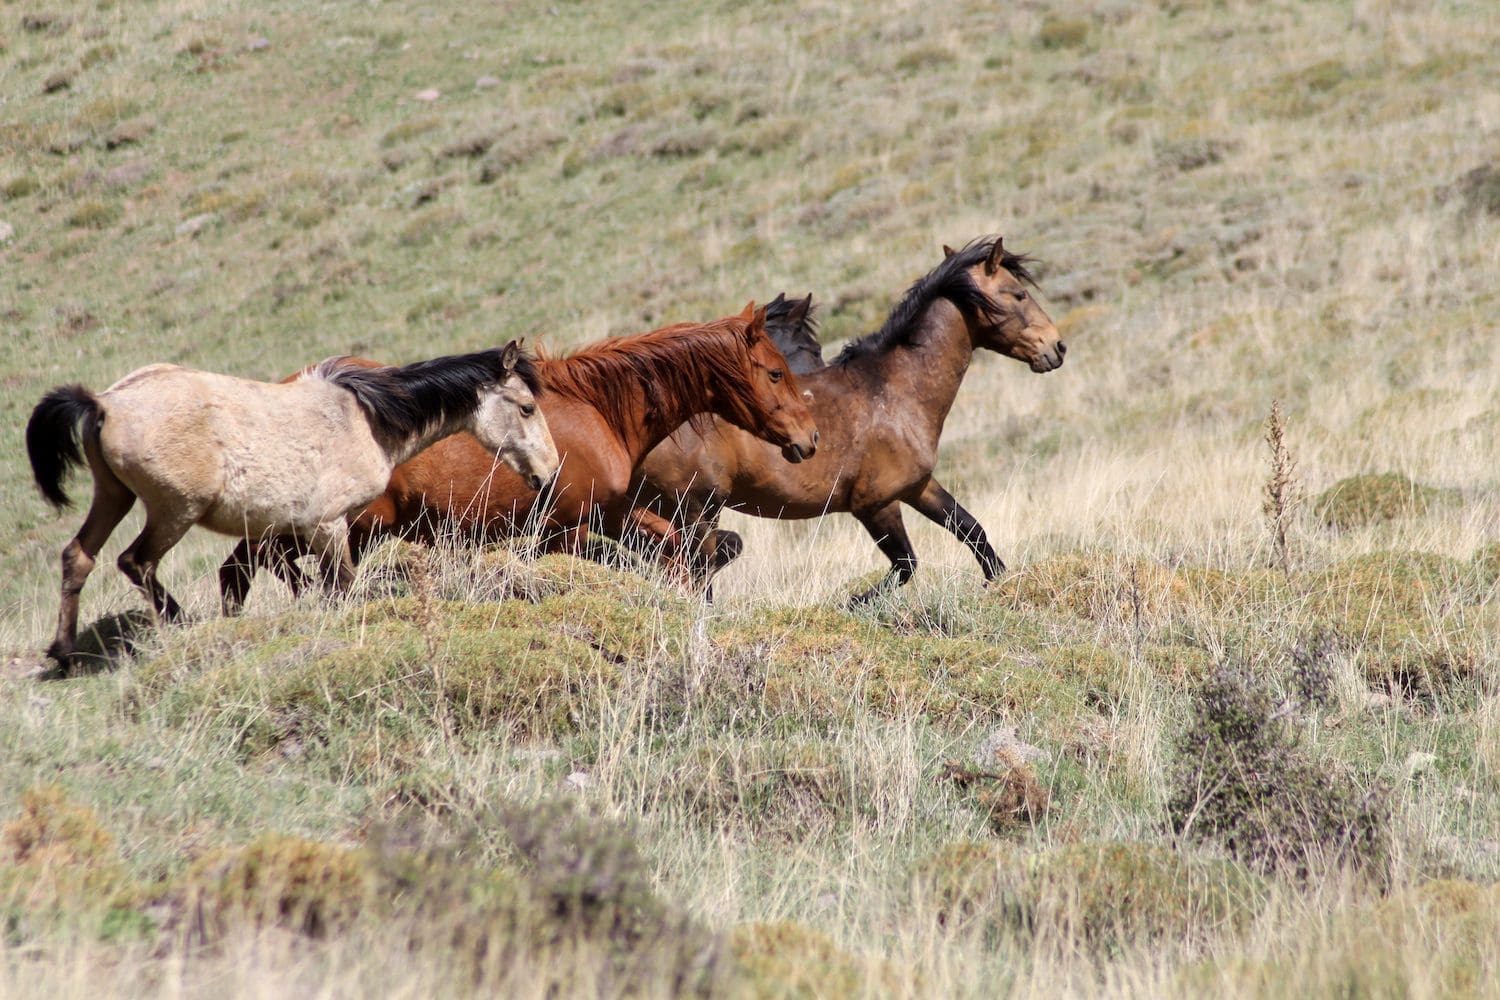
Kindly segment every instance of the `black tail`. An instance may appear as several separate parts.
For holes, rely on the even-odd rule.
[[[26,431],[26,445],[36,483],[46,500],[58,509],[72,505],[60,483],[69,467],[84,464],[81,446],[82,425],[86,419],[93,428],[103,418],[103,412],[96,397],[82,385],[69,385],[56,388],[46,394],[32,412]]]

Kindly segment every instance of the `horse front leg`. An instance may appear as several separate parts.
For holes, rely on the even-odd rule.
[[[294,535],[275,535],[254,541],[243,538],[221,565],[218,573],[222,611],[225,616],[232,617],[240,613],[257,568],[268,568],[287,585],[295,598],[311,583],[309,577],[295,562],[305,551]]]
[[[341,594],[347,591],[352,584],[355,571],[349,547],[347,522],[341,517],[334,520],[323,522],[315,526],[308,544],[317,555],[321,574],[325,587],[332,593]]]
[[[929,478],[919,493],[906,502],[930,520],[942,526],[960,540],[978,560],[987,583],[1005,571],[1005,565],[988,541],[984,528],[935,478]]]
[[[901,515],[899,502],[892,502],[871,511],[855,514],[856,519],[862,524],[891,563],[891,570],[875,587],[851,599],[851,605],[856,606],[866,604],[890,588],[905,585],[915,573],[918,563],[915,552],[910,543]]]

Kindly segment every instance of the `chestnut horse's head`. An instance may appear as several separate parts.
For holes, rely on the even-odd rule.
[[[767,441],[779,445],[787,461],[798,462],[815,454],[819,438],[814,420],[793,371],[765,329],[766,311],[764,307],[757,309],[752,301],[738,318],[742,326],[743,345],[748,355],[748,390],[721,411],[721,415],[733,423]]]
[[[1028,364],[1032,371],[1042,373],[1054,370],[1063,364],[1066,347],[1053,323],[1026,286],[1036,286],[1028,267],[1032,259],[1023,254],[1013,254],[1004,250],[1001,237],[996,237],[992,242],[978,242],[960,251],[944,246],[945,257],[951,258],[957,254],[977,259],[967,269],[968,276],[984,301],[977,303],[971,322],[975,335],[975,346],[989,349]]]

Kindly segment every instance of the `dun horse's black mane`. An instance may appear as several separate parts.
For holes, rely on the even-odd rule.
[[[952,254],[925,276],[914,283],[890,314],[880,329],[850,342],[834,360],[833,364],[846,365],[855,360],[913,344],[919,329],[919,319],[927,307],[938,299],[947,298],[967,316],[994,316],[995,305],[989,296],[975,285],[968,274],[969,269],[987,259],[995,243],[995,237],[981,237]],[[1035,286],[1035,279],[1028,268],[1037,261],[1030,256],[1003,251],[1001,265],[1019,280]]]
[[[347,364],[348,357],[331,358],[317,366],[317,373],[330,383],[352,392],[377,434],[407,438],[449,417],[469,415],[478,405],[480,388],[505,379],[507,371],[502,362],[504,348],[494,348],[472,353],[441,357],[400,367],[388,366],[370,368]],[[536,394],[541,383],[531,357],[521,353],[512,371]]]

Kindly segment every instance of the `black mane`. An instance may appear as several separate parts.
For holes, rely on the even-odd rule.
[[[400,438],[411,437],[444,420],[470,415],[478,406],[480,388],[502,381],[508,373],[502,362],[504,348],[494,348],[468,354],[446,356],[402,366],[365,367],[348,364],[348,357],[332,358],[319,365],[316,372],[328,382],[352,392],[378,435]],[[531,357],[521,353],[512,370],[536,394],[541,382]]]
[[[996,307],[991,298],[974,284],[968,273],[969,269],[988,259],[997,237],[981,237],[955,252],[913,285],[892,311],[880,329],[850,342],[835,359],[833,364],[846,365],[859,358],[881,353],[914,343],[919,327],[918,321],[928,305],[939,299],[948,299],[968,317],[993,317]],[[1037,262],[1028,255],[1002,251],[1001,265],[1019,280],[1035,287],[1036,283],[1029,267]]]

